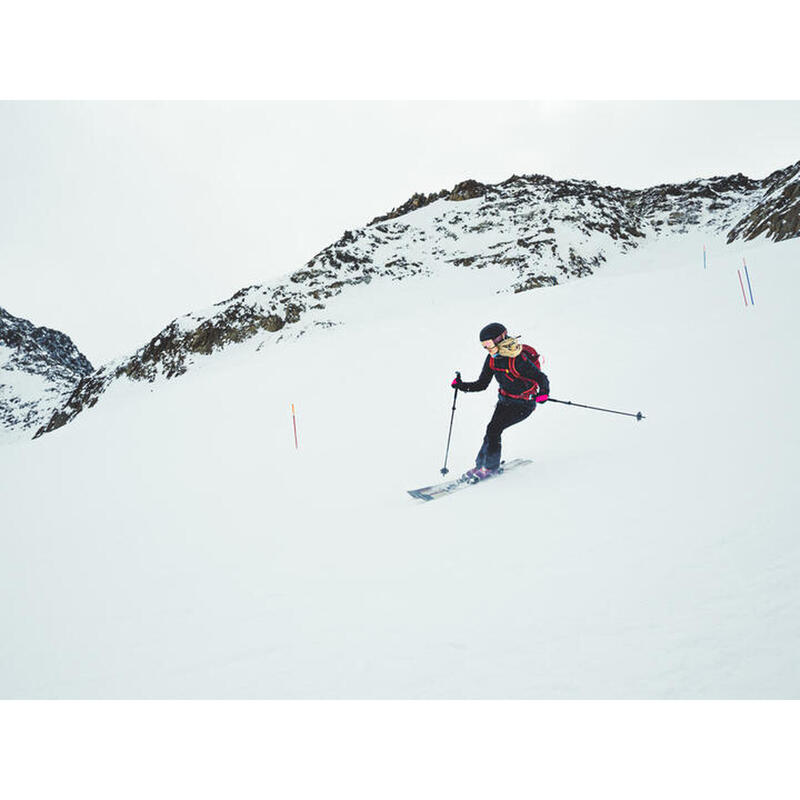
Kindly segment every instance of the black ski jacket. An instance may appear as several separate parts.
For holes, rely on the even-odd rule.
[[[523,353],[513,359],[498,355],[487,355],[480,375],[475,382],[462,382],[458,384],[458,390],[466,392],[484,391],[489,385],[493,376],[498,380],[501,398],[507,395],[520,395],[531,388],[531,380],[539,386],[535,394],[549,394],[550,389],[548,377],[536,367]],[[515,371],[528,380],[523,380],[513,377],[509,364],[512,360]],[[521,402],[530,402],[522,399]]]

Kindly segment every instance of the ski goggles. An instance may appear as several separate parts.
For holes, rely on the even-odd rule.
[[[491,350],[498,346],[501,342],[508,338],[508,334],[507,331],[504,331],[499,335],[490,340],[483,340],[486,341],[491,341],[492,345],[488,345],[483,342],[481,344],[484,349]]]

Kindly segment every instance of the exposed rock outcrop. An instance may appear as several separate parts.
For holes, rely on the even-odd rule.
[[[773,173],[762,182],[765,188],[764,196],[756,206],[734,226],[728,235],[729,243],[739,238],[751,240],[762,235],[777,242],[800,236],[800,161],[791,166]]]
[[[92,373],[94,368],[66,334],[50,328],[37,326],[27,320],[19,318],[0,308],[0,427],[6,431],[35,429],[46,422],[83,377]]]

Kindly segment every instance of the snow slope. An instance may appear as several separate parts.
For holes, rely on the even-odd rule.
[[[340,297],[343,324],[276,345],[258,337],[227,349],[176,381],[114,382],[103,403],[43,438],[0,449],[0,697],[17,698],[800,698],[800,556],[797,533],[800,426],[795,407],[799,240],[726,244],[706,233],[656,241],[609,260],[603,272],[588,279],[517,294],[494,294],[492,268],[360,285]],[[452,372],[475,378],[483,360],[476,331],[497,319],[542,352],[554,397],[647,414],[644,422],[549,403],[504,436],[504,454],[536,459],[531,467],[432,503],[413,501],[404,490],[439,479],[450,414]],[[453,471],[470,467],[494,402],[495,390],[459,396],[450,459]],[[736,271],[747,258],[756,305],[745,309]],[[295,451],[289,404],[296,404],[300,449]]]

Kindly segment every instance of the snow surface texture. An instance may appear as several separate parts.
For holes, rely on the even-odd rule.
[[[797,476],[800,459],[796,358],[800,241],[726,243],[706,233],[654,240],[608,262],[593,278],[522,293],[496,294],[493,268],[355,286],[340,298],[341,325],[277,344],[264,334],[205,359],[180,380],[115,381],[95,408],[47,436],[0,449],[0,696],[7,698],[800,698],[800,577]],[[409,498],[405,490],[438,480],[450,416],[454,370],[474,380],[484,359],[476,332],[495,319],[541,351],[554,397],[647,414],[642,421],[548,403],[504,435],[504,455],[534,458],[530,467],[429,504]],[[470,467],[496,398],[494,389],[459,397],[449,459],[453,472]],[[745,308],[736,272],[747,259],[756,305]],[[300,449],[295,450],[290,404],[296,405]]]
[[[433,277],[445,273],[490,270],[492,281],[491,292],[520,292],[591,275],[611,258],[633,251],[646,241],[697,231],[728,234],[728,241],[765,234],[771,239],[798,236],[793,180],[800,169],[800,162],[757,182],[742,175],[698,180],[679,185],[661,185],[640,192],[601,186],[591,181],[556,181],[543,175],[515,176],[493,186],[470,180],[428,196],[419,195],[362,228],[346,233],[280,284],[248,286],[209,309],[177,318],[134,354],[107,364],[81,380],[67,400],[36,435],[57,429],[97,403],[111,384],[121,379],[154,381],[158,376],[179,377],[212,353],[255,337],[277,341],[295,339],[319,327],[329,327],[344,321],[341,299],[357,288],[374,281],[395,283],[419,275]]]

